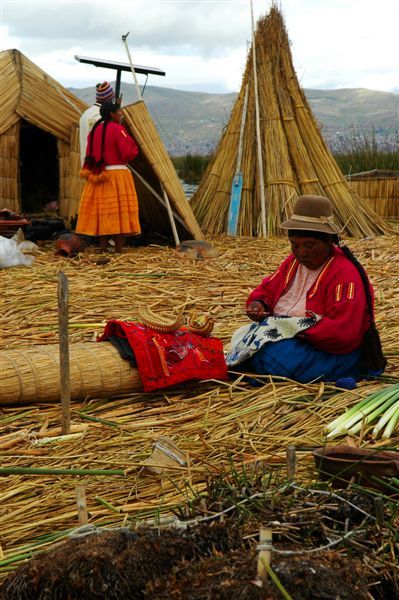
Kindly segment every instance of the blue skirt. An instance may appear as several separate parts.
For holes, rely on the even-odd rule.
[[[285,377],[303,383],[320,381],[335,382],[339,379],[349,377],[359,381],[364,378],[378,376],[382,372],[368,373],[361,373],[360,366],[360,349],[346,354],[333,354],[315,348],[305,340],[295,338],[266,344],[245,363],[245,368],[259,374]]]

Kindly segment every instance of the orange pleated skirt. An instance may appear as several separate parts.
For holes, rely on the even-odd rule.
[[[133,178],[130,171],[124,169],[106,170],[107,180],[100,183],[94,183],[88,180],[85,184],[80,202],[76,233],[92,236],[109,236],[123,234],[137,234],[141,232],[139,219],[138,200]]]

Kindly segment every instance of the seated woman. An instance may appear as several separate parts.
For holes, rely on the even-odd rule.
[[[314,381],[326,381],[335,382],[341,378],[351,377],[357,381],[382,374],[386,365],[374,319],[374,302],[373,289],[363,268],[348,248],[338,241],[337,228],[333,222],[331,202],[326,198],[317,196],[302,196],[297,200],[292,218],[281,225],[288,232],[292,253],[280,266],[276,272],[267,278],[250,294],[246,305],[247,315],[254,321],[261,321],[270,315],[303,316],[310,310],[322,317],[320,321],[294,338],[266,344],[252,356],[245,367],[257,373],[286,377],[304,383]]]

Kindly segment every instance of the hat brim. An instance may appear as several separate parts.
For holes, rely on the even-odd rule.
[[[327,223],[316,223],[312,222],[298,221],[294,219],[290,219],[280,224],[280,228],[288,230],[302,230],[309,231],[322,232],[330,234],[337,234],[338,230],[338,226],[336,229],[332,226]]]

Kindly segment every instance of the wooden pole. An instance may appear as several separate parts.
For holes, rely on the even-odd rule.
[[[270,528],[261,527],[259,531],[258,557],[257,566],[257,574],[259,578],[263,581],[267,580],[268,574],[266,566],[270,566],[271,561],[272,549],[272,529]]]
[[[241,167],[243,148],[243,143],[245,126],[247,113],[248,99],[248,94],[249,86],[250,85],[246,84],[242,116],[241,121],[240,130],[239,145],[237,158],[236,169],[236,174],[241,173]]]
[[[162,188],[165,202],[173,234],[175,242],[176,248],[180,243],[180,242],[175,223],[173,215],[168,196],[164,188]]]
[[[251,13],[252,35],[253,70],[254,74],[255,109],[256,123],[257,151],[260,186],[261,221],[261,229],[263,238],[267,236],[266,221],[266,212],[265,191],[264,174],[263,165],[262,148],[260,124],[259,93],[258,92],[257,68],[256,57],[255,30],[253,10],[253,2],[250,0]]]
[[[294,446],[288,446],[287,448],[286,455],[287,477],[288,480],[292,480],[292,482],[295,478],[296,472],[296,450]]]
[[[134,80],[137,96],[139,101],[143,100],[142,99],[142,95],[141,92],[136,75],[135,69],[133,63],[129,48],[127,42],[127,38],[129,34],[129,31],[126,35],[122,35],[122,41],[126,50],[131,69]]]
[[[83,526],[88,524],[88,513],[87,509],[86,500],[85,489],[83,485],[79,485],[75,487],[76,502],[78,515],[79,526]]]
[[[68,324],[68,309],[69,287],[68,279],[63,272],[59,272],[58,277],[58,311],[59,333],[59,352],[60,374],[61,408],[61,431],[62,435],[66,435],[70,433],[70,376],[69,353]]]

